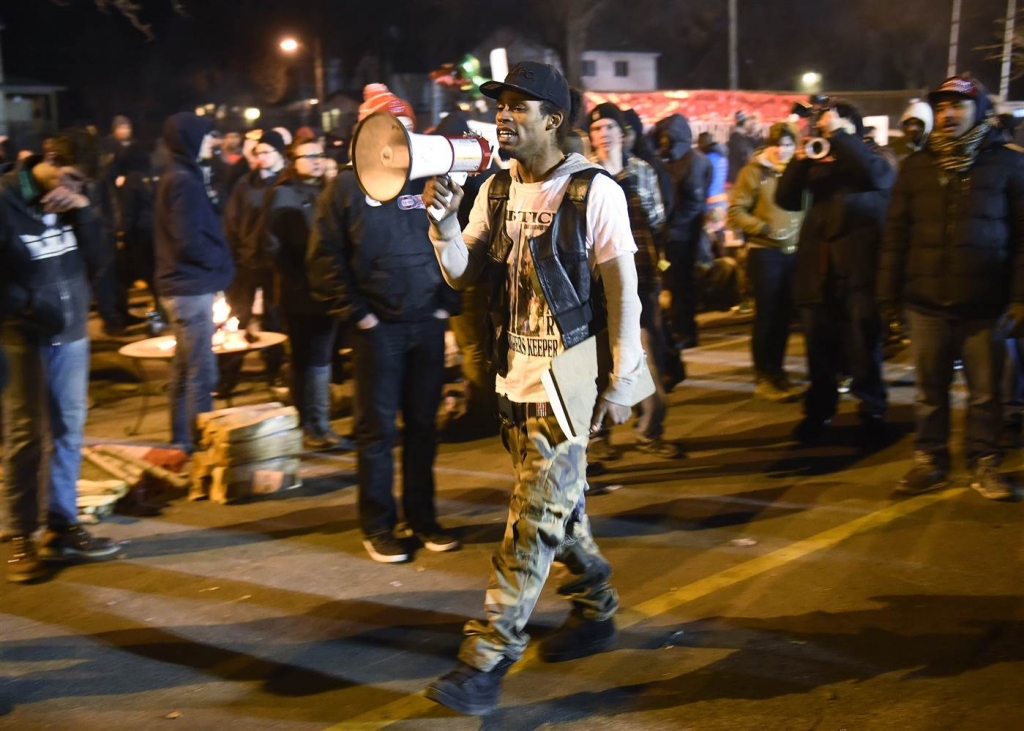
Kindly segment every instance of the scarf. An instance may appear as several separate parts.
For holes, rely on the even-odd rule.
[[[992,118],[988,117],[959,138],[949,138],[936,131],[929,136],[927,146],[936,156],[939,166],[947,172],[958,173],[968,170],[974,163],[980,151],[982,144],[993,128]]]

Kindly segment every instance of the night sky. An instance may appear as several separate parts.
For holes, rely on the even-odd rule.
[[[179,109],[190,109],[200,102],[258,103],[251,82],[259,65],[302,64],[279,56],[275,42],[286,33],[308,38],[312,28],[321,28],[325,57],[338,57],[349,71],[367,50],[377,50],[394,71],[426,72],[458,57],[500,24],[534,29],[539,39],[555,43],[563,36],[557,27],[539,25],[531,4],[556,0],[521,0],[513,4],[482,0],[434,0],[377,2],[330,0],[182,0],[189,16],[174,14],[169,0],[141,0],[143,20],[152,24],[155,40],[149,40],[116,12],[100,13],[91,0],[67,0],[64,8],[45,0],[2,0],[0,14],[7,28],[0,37],[7,75],[64,84],[69,90],[62,98],[62,123],[98,122],[104,129],[113,113],[126,112],[146,126]],[[908,80],[932,86],[945,76],[950,0],[740,0],[741,87],[790,90],[803,70],[821,71],[828,89],[907,88]],[[660,78],[662,88],[723,88],[728,84],[725,0],[635,0],[613,3],[591,30],[589,48],[661,51]],[[1005,0],[965,0],[960,67],[971,70],[996,91],[1000,66],[976,48],[997,41],[997,19],[1005,10]],[[1020,98],[1024,84],[1014,84],[1011,97]],[[915,50],[911,61],[892,49]]]

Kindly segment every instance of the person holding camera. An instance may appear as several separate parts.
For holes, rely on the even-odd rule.
[[[12,582],[27,582],[45,577],[47,569],[40,559],[93,558],[116,553],[120,548],[108,539],[93,537],[78,523],[77,489],[87,408],[90,350],[87,327],[90,298],[89,278],[102,267],[98,217],[88,198],[80,191],[84,177],[75,164],[75,144],[70,137],[52,139],[47,157],[31,156],[0,180],[0,313],[7,315],[0,332],[8,363],[8,383],[3,395],[4,533],[12,538],[5,579]],[[34,534],[39,526],[41,478],[48,473],[46,527],[37,547]],[[48,453],[49,465],[43,467],[43,453]]]
[[[608,388],[599,395],[591,421],[591,433],[605,423],[622,423],[630,417],[633,391],[643,368],[634,245],[625,195],[612,177],[577,153],[565,155],[560,148],[581,105],[581,97],[554,66],[526,61],[511,68],[504,81],[483,83],[481,93],[497,101],[496,123],[500,157],[512,161],[510,169],[493,175],[481,189],[464,232],[455,216],[463,196],[461,187],[449,180],[429,180],[423,201],[441,215],[429,232],[446,279],[457,288],[487,282],[503,441],[512,458],[515,478],[504,539],[496,550],[486,601],[486,621],[468,621],[457,667],[432,683],[426,697],[463,713],[485,714],[497,706],[502,678],[523,653],[530,638],[525,629],[554,561],[564,564],[569,578],[558,591],[574,605],[568,620],[541,644],[540,657],[550,662],[581,658],[606,649],[614,640],[618,596],[610,584],[611,568],[593,539],[585,510],[586,444],[563,434],[541,381],[554,356],[598,333],[606,321],[613,362]]]
[[[825,98],[814,111],[813,125],[821,136],[797,148],[796,157],[787,167],[778,184],[775,201],[785,210],[799,213],[810,200],[801,229],[794,271],[794,303],[799,307],[805,337],[810,384],[804,399],[804,418],[793,434],[802,445],[817,441],[826,434],[839,403],[838,379],[844,369],[852,376],[851,392],[858,398],[862,447],[875,447],[889,440],[884,418],[888,403],[887,392],[882,376],[882,322],[874,296],[879,252],[889,196],[896,172],[878,150],[865,143],[862,116],[857,108],[843,101]]]
[[[928,96],[935,112],[935,127],[923,150],[911,154],[905,161],[893,191],[880,267],[878,298],[884,310],[895,314],[905,305],[909,315],[917,385],[915,455],[913,465],[896,487],[899,493],[916,494],[946,486],[949,465],[950,397],[954,358],[962,359],[969,392],[965,430],[966,452],[972,487],[987,499],[1012,499],[1015,488],[998,470],[1001,460],[1001,376],[1005,355],[1005,338],[1024,335],[1024,157],[1017,146],[1006,144],[983,86],[970,76],[952,76]]]

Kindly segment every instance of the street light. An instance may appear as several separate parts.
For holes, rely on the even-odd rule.
[[[315,98],[307,101],[311,105],[315,105],[325,100],[325,94],[323,73],[322,52],[319,34],[314,34],[313,39],[313,45],[310,50],[314,68]],[[298,53],[301,43],[294,37],[288,36],[279,40],[279,48],[285,53],[291,55]]]
[[[247,122],[251,124],[260,118],[261,112],[258,108],[250,107],[244,110],[243,116]]]
[[[817,72],[810,71],[805,73],[801,77],[801,83],[803,86],[805,91],[812,93],[820,91],[820,88],[822,80],[822,75]]]

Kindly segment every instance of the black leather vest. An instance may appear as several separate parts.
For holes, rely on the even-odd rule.
[[[528,242],[534,265],[534,275],[559,330],[564,347],[569,348],[605,328],[607,320],[602,287],[592,278],[586,246],[587,221],[586,204],[592,182],[597,175],[608,173],[598,168],[588,168],[571,175],[568,187],[548,229]],[[508,286],[508,258],[514,245],[504,229],[511,177],[509,171],[503,169],[492,178],[488,192],[490,243],[487,269],[485,276],[488,294],[492,341],[490,345],[491,365],[500,376],[508,375],[508,330],[511,313]]]

